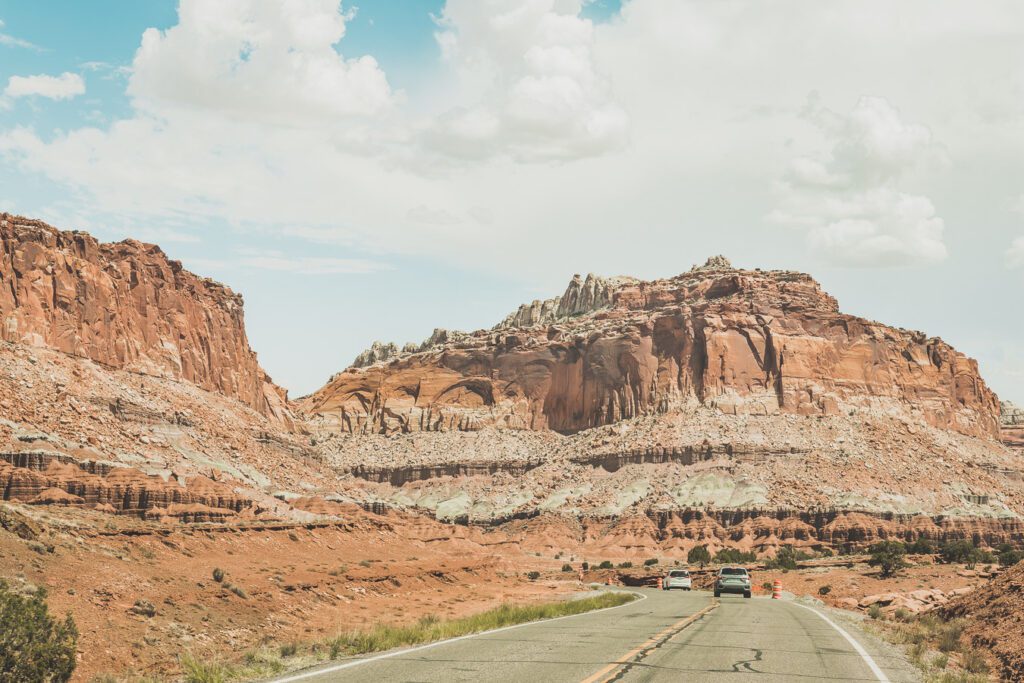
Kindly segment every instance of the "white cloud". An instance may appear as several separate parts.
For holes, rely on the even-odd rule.
[[[839,264],[866,267],[940,262],[948,256],[943,238],[944,223],[927,197],[900,191],[899,185],[904,176],[931,161],[941,164],[945,158],[933,143],[930,131],[922,125],[904,122],[899,113],[885,98],[862,96],[848,115],[841,115],[820,106],[816,93],[810,99],[803,115],[818,128],[829,145],[827,149],[794,158],[779,186],[780,206],[770,215],[776,222],[806,229],[810,246],[817,252]]]
[[[430,73],[427,101],[404,101],[389,89],[381,67],[346,50],[346,14],[334,3],[185,2],[175,27],[146,35],[132,65],[133,114],[111,123],[55,133],[25,127],[0,131],[0,155],[20,172],[45,174],[100,225],[113,214],[135,224],[157,226],[171,219],[246,230],[268,230],[307,240],[423,257],[559,286],[566,270],[669,273],[711,253],[751,251],[751,265],[801,263],[794,255],[811,238],[819,250],[857,263],[935,261],[944,256],[943,232],[957,230],[948,206],[970,216],[980,194],[950,191],[985,168],[1001,168],[1007,185],[1021,166],[1021,93],[1016,58],[1024,41],[1018,2],[995,2],[969,10],[925,1],[794,3],[783,13],[756,2],[713,3],[684,0],[630,0],[615,21],[596,25],[579,18],[575,0],[448,1],[438,37],[449,56]],[[855,103],[865,91],[898,97],[906,117],[881,100],[835,116],[818,107],[799,117],[803,99],[816,88],[827,102]],[[802,230],[766,230],[764,217],[774,206]],[[934,156],[939,138],[957,163],[948,167],[914,162]],[[595,111],[619,122],[608,136],[582,122],[602,119]],[[771,180],[792,162],[781,197],[771,196]],[[986,220],[970,229],[995,231],[1001,226]],[[567,86],[533,90],[533,84],[558,82]],[[942,79],[920,79],[923,69]],[[994,243],[1005,249],[1005,230]]]
[[[173,116],[177,110],[203,110],[234,119],[291,126],[330,125],[339,117],[376,115],[390,106],[395,99],[383,71],[371,55],[347,60],[332,47],[343,39],[350,14],[340,11],[338,0],[234,0],[230,2],[208,2],[201,0],[182,0],[179,7],[179,23],[166,31],[146,29],[134,61],[128,91],[142,110],[161,116]]]
[[[29,96],[38,96],[57,100],[70,99],[85,93],[85,84],[82,78],[77,74],[65,72],[58,76],[52,76],[43,74],[28,76],[11,76],[4,91],[5,96],[12,99]]]
[[[26,40],[18,38],[5,32],[0,31],[0,46],[27,49],[37,51],[42,51],[42,48]],[[0,19],[0,30],[6,25],[4,21]]]
[[[1017,268],[1024,267],[1024,235],[1014,240],[1007,252],[1007,258],[1009,266],[1013,268]]]
[[[506,154],[523,161],[559,159],[566,160],[599,155],[622,147],[627,140],[628,116],[613,98],[607,77],[600,75],[594,61],[594,27],[591,21],[580,17],[581,2],[571,0],[448,0],[439,20],[442,29],[436,36],[447,61],[456,69],[461,83],[460,103],[432,122],[423,139],[429,148],[454,157],[477,159]]]

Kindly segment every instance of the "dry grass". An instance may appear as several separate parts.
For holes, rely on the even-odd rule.
[[[377,625],[369,629],[345,632],[327,642],[331,659],[344,655],[356,655],[389,650],[394,648],[432,642],[527,622],[572,615],[625,604],[635,599],[634,593],[608,592],[594,597],[576,600],[521,606],[505,604],[497,608],[466,617],[449,620],[440,620],[435,617],[426,617],[411,625],[403,626]]]

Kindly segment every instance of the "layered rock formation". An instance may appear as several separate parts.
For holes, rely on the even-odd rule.
[[[1024,410],[1009,402],[1001,402],[1000,429],[1001,438],[1004,443],[1010,446],[1018,448],[1024,448]]]
[[[285,392],[274,384],[260,366],[246,339],[242,297],[223,285],[184,270],[180,262],[169,260],[159,247],[130,240],[114,244],[102,244],[84,232],[62,232],[44,223],[0,212],[0,334],[5,341],[45,346],[119,369],[191,382],[205,389],[234,397],[260,412],[281,421],[289,420]]]
[[[885,401],[896,403],[931,426],[989,439],[999,436],[999,402],[980,377],[976,363],[939,339],[840,313],[837,303],[810,276],[791,272],[734,269],[720,256],[678,277],[646,282],[628,278],[574,277],[563,296],[522,307],[494,329],[459,336],[416,353],[401,354],[335,375],[326,386],[300,403],[305,412],[330,419],[343,433],[381,433],[480,429],[486,427],[553,431],[569,434],[639,416],[706,407],[730,414],[833,415]]]

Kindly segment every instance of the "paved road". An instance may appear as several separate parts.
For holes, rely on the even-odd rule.
[[[305,683],[402,681],[407,682],[491,681],[596,683],[610,680],[630,682],[705,681],[912,681],[919,680],[910,665],[844,620],[837,621],[823,610],[816,613],[791,602],[724,596],[717,601],[709,593],[643,590],[647,598],[616,609],[522,626],[384,657],[370,657],[363,663],[335,663],[318,672],[309,672],[283,679]],[[855,645],[819,615],[825,614],[855,641]]]

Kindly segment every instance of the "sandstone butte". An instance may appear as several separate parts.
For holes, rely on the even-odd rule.
[[[180,262],[170,260],[158,246],[131,240],[103,245],[85,232],[63,232],[39,221],[0,212],[0,334],[5,341],[48,347],[117,369],[184,380],[237,399],[261,413],[287,423],[288,417],[286,391],[276,386],[258,364],[256,354],[250,349],[244,327],[242,297],[223,285],[185,270]]]
[[[736,269],[720,256],[677,277],[648,281],[626,278],[574,277],[562,297],[525,305],[493,329],[467,334],[438,332],[424,344],[399,353],[394,345],[377,345],[358,359],[368,366],[348,368],[300,403],[306,413],[331,417],[342,431],[352,433],[476,430],[487,427],[574,433],[632,418],[706,406],[728,414],[833,416],[880,399],[914,409],[927,425],[981,438],[997,438],[1000,427],[1000,403],[979,375],[977,363],[939,339],[841,313],[837,303],[808,274]]]

